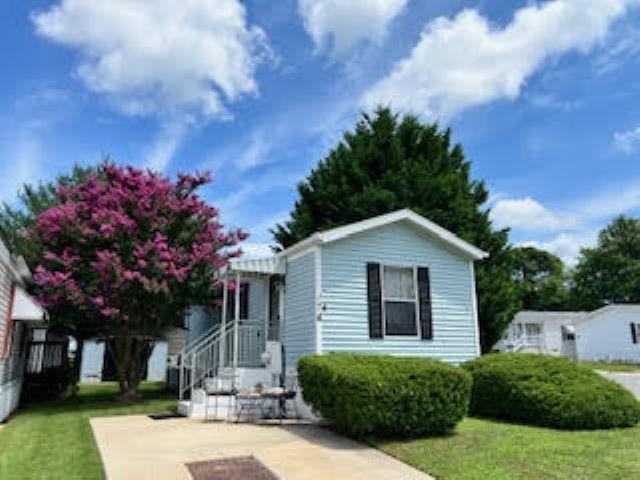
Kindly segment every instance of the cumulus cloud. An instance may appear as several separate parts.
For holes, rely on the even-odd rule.
[[[555,230],[570,227],[574,224],[574,220],[567,215],[563,215],[552,212],[539,202],[529,197],[520,199],[506,198],[497,200],[491,210],[491,218],[494,223],[501,228],[506,227],[520,228],[526,230]]]
[[[491,210],[490,217],[497,227],[510,227],[519,244],[534,246],[551,252],[557,255],[567,264],[572,265],[576,263],[580,248],[594,244],[599,230],[603,228],[614,217],[621,214],[633,215],[640,213],[640,179],[635,179],[625,184],[621,184],[609,190],[595,193],[575,200],[556,209],[552,209],[538,201],[529,197],[521,198],[510,198],[500,194],[490,202]]]
[[[439,17],[427,24],[419,41],[410,54],[396,64],[388,75],[366,91],[361,102],[367,109],[380,103],[390,104],[397,108],[434,117],[448,117],[467,108],[500,99],[514,99],[518,96],[527,79],[548,60],[573,51],[584,53],[603,40],[614,20],[622,16],[634,0],[556,0],[541,4],[533,4],[516,11],[512,21],[503,28],[495,27],[475,10],[464,10],[453,18]]]
[[[237,0],[184,0],[177,2],[170,0],[62,0],[59,4],[31,16],[37,33],[50,40],[78,51],[81,59],[75,73],[91,91],[107,95],[120,110],[130,115],[145,115],[188,110],[208,118],[229,117],[226,104],[246,95],[255,95],[259,91],[255,73],[257,66],[270,52],[266,36],[261,28],[247,24],[245,7]]]
[[[640,145],[640,126],[635,128],[627,131],[614,133],[614,144],[617,149],[624,153],[629,154],[633,153]]]
[[[311,37],[318,50],[329,48],[334,56],[342,56],[364,41],[380,42],[385,36],[388,24],[404,10],[408,0],[298,0],[298,11],[303,20],[305,29]]]

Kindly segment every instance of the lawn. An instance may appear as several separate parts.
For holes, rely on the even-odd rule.
[[[585,361],[580,363],[591,368],[595,370],[609,371],[614,372],[640,372],[640,364],[626,363],[617,363],[595,362],[587,362]]]
[[[401,441],[376,442],[377,447],[397,458],[441,479],[480,479],[485,480],[508,479],[640,479],[640,456],[637,449],[640,444],[640,426],[631,429],[571,432],[516,425],[486,420],[467,418],[460,423],[454,434],[446,437]]]
[[[100,457],[94,440],[89,422],[90,417],[132,414],[157,413],[175,410],[176,402],[175,397],[166,392],[162,383],[149,383],[142,386],[143,400],[134,404],[120,404],[112,399],[117,389],[113,384],[82,386],[76,399],[68,399],[44,405],[29,406],[19,410],[0,432],[0,479],[7,480],[18,479],[22,480],[77,479],[87,480],[104,478]]]

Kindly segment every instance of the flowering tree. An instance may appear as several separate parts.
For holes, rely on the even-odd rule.
[[[214,272],[225,266],[229,258],[241,254],[236,244],[247,236],[241,230],[225,232],[218,218],[218,210],[206,204],[196,193],[197,188],[210,181],[209,175],[180,175],[175,183],[155,173],[104,163],[82,183],[58,189],[59,204],[48,209],[38,215],[30,235],[46,247],[44,257],[36,269],[34,277],[42,292],[42,300],[47,306],[72,305],[80,312],[79,317],[92,321],[105,340],[114,360],[121,398],[128,399],[134,398],[154,342],[168,328],[182,325],[184,310],[191,304],[210,298],[218,285]]]

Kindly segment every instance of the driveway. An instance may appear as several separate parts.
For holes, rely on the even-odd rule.
[[[107,476],[109,480],[178,479],[190,479],[186,463],[234,457],[253,456],[282,480],[311,480],[320,479],[343,480],[405,480],[427,480],[431,477],[375,449],[338,435],[324,428],[309,424],[265,425],[237,424],[205,422],[193,419],[175,419],[153,420],[145,416],[94,417],[91,423]]]
[[[618,383],[625,387],[629,390],[640,400],[640,372],[626,373],[628,372],[612,372],[598,371],[601,375]]]

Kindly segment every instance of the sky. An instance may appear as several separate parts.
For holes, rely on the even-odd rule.
[[[286,218],[296,198],[296,185],[339,142],[344,131],[353,128],[360,114],[383,104],[452,129],[454,141],[460,143],[472,165],[472,178],[485,180],[491,194],[488,204],[495,227],[511,227],[511,242],[547,249],[574,265],[581,247],[593,245],[599,230],[618,214],[640,215],[640,0],[552,0],[544,2],[498,0],[430,2],[419,0],[153,0],[6,0],[0,7],[0,53],[4,63],[0,75],[0,201],[15,202],[15,192],[23,182],[48,181],[77,164],[92,165],[107,156],[120,163],[158,170],[169,176],[196,170],[212,170],[215,179],[201,194],[220,209],[223,222],[230,227],[242,227],[252,234],[244,250],[250,255],[266,254],[272,239],[268,229]]]

